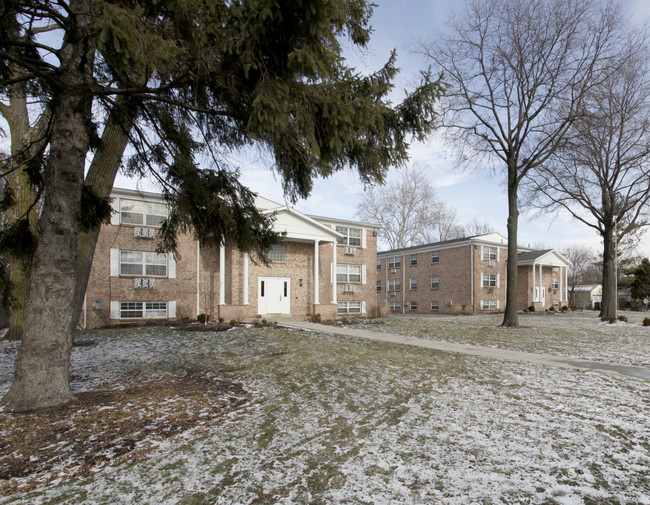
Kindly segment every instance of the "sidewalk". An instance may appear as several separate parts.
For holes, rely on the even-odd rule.
[[[627,376],[650,380],[650,369],[648,368],[631,365],[601,362],[543,354],[530,353],[512,350],[424,339],[391,334],[379,333],[364,329],[357,329],[320,324],[301,321],[296,318],[288,318],[279,321],[284,327],[329,333],[384,342],[414,346],[448,352],[451,352],[494,359],[535,363],[569,369],[596,371],[609,374]]]

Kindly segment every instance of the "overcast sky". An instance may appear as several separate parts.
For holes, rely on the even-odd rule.
[[[396,102],[403,94],[403,89],[417,82],[420,69],[425,68],[428,62],[410,50],[415,39],[428,39],[444,28],[453,9],[462,9],[463,1],[439,0],[374,0],[377,4],[371,22],[374,31],[368,50],[362,53],[357,51],[347,53],[351,64],[363,72],[371,72],[382,66],[388,58],[392,48],[397,49],[397,65],[401,70],[396,83]],[[440,140],[434,137],[429,142],[413,144],[410,153],[411,161],[427,165],[430,182],[437,188],[438,197],[457,210],[459,222],[464,223],[476,218],[490,222],[496,231],[506,235],[507,203],[503,174],[492,175],[488,170],[469,171],[457,166],[452,153]],[[598,251],[603,247],[595,231],[561,213],[538,218],[521,213],[519,224],[519,244],[532,246],[541,245],[551,248],[559,247],[567,243],[587,245]],[[364,188],[353,173],[345,172],[317,182],[311,196],[295,205],[296,210],[307,213],[354,220],[356,208],[361,199]],[[236,155],[232,160],[241,167],[243,183],[261,195],[281,203],[285,203],[280,180],[268,169],[272,162],[259,155]],[[637,21],[650,19],[650,0],[627,0],[625,4]],[[650,256],[650,233],[646,233],[640,245],[640,252]],[[120,178],[116,186],[133,187],[134,183]],[[400,172],[394,168],[389,175],[389,181],[400,177]]]

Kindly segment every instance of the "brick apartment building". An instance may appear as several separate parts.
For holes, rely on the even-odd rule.
[[[392,313],[434,313],[473,314],[485,312],[497,312],[505,309],[506,289],[507,239],[498,233],[487,234],[377,253],[377,299],[389,302]],[[568,261],[556,250],[534,250],[521,248],[518,257],[518,310],[524,310],[531,306],[538,310],[561,307],[568,304],[567,273]]]
[[[212,319],[239,320],[277,314],[300,316],[318,313],[323,317],[332,317],[338,314],[376,314],[376,284],[377,227],[371,224],[306,215],[261,197],[255,203],[263,212],[275,214],[274,231],[286,233],[285,241],[269,252],[270,266],[256,261],[227,242],[220,247],[203,246],[191,234],[179,237],[177,255],[155,252],[157,230],[167,216],[167,207],[159,195],[116,188],[112,194],[113,215],[110,223],[101,226],[86,293],[86,301],[80,323],[84,327],[90,328],[124,322],[153,318],[163,319],[194,318],[205,313]]]

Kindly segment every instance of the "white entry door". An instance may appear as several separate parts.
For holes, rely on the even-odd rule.
[[[290,314],[290,278],[264,277],[260,277],[258,280],[258,308],[259,314]]]

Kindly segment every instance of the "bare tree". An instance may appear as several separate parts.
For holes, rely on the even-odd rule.
[[[463,228],[457,224],[456,211],[438,199],[434,188],[427,178],[427,168],[422,165],[415,165],[404,170],[400,179],[377,188],[371,188],[365,192],[356,212],[357,217],[380,225],[379,238],[382,246],[391,249],[397,249],[432,242],[457,238],[463,235]]]
[[[592,86],[598,69],[615,60],[615,41],[619,20],[615,17],[618,7],[610,4],[603,6],[594,0],[469,0],[464,14],[455,20],[452,32],[438,40],[419,44],[420,51],[437,65],[444,74],[448,86],[442,123],[451,139],[458,145],[463,159],[476,163],[483,160],[503,169],[507,178],[508,208],[508,247],[507,290],[504,326],[518,326],[517,307],[517,234],[519,210],[518,196],[520,184],[530,171],[546,162],[561,143],[580,109],[584,93]]]
[[[537,205],[566,209],[577,220],[596,230],[603,240],[602,271],[603,287],[602,316],[616,317],[617,305],[617,260],[624,256],[633,256],[638,236],[649,223],[648,204],[650,197],[650,61],[647,47],[647,37],[645,33],[631,34],[627,47],[631,54],[625,55],[625,66],[589,92],[583,101],[583,113],[573,124],[570,131],[571,135],[563,147],[543,166],[538,167],[539,177],[531,178],[532,188],[538,197]]]
[[[575,244],[567,244],[559,249],[560,252],[569,262],[567,277],[567,282],[572,298],[576,285],[585,284],[589,279],[594,264],[597,260],[595,253],[591,248]]]
[[[475,217],[474,219],[465,225],[465,234],[468,236],[474,236],[492,233],[495,231],[493,226],[489,222],[485,220],[481,221],[479,218]]]

